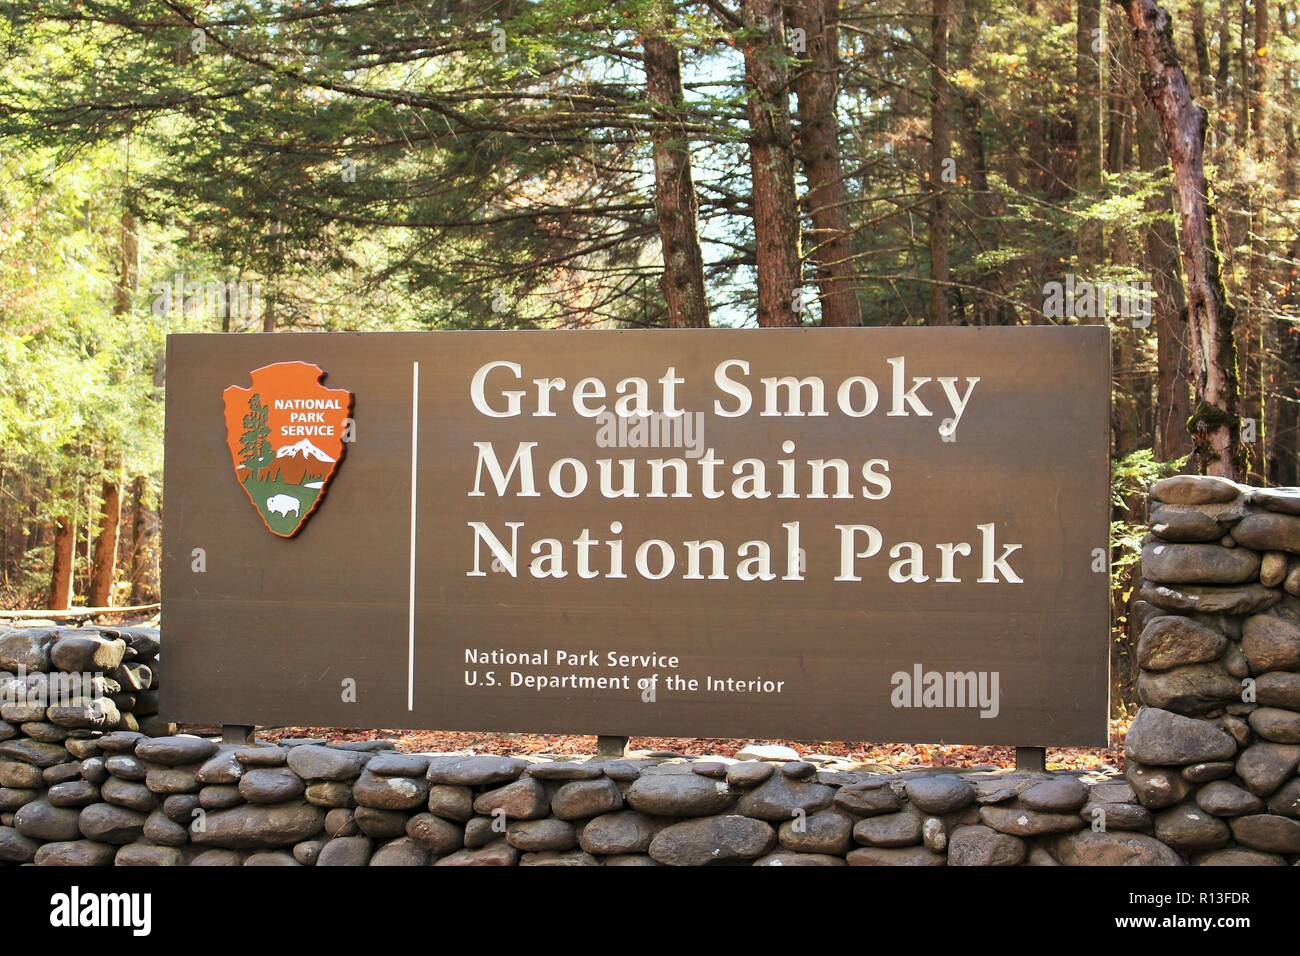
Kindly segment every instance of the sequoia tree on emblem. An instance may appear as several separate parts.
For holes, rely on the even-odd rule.
[[[223,391],[227,440],[237,480],[269,531],[284,538],[293,537],[319,505],[345,452],[344,432],[354,396],[346,390],[327,388],[320,383],[325,373],[315,364],[295,361],[270,364],[250,373],[251,387],[230,386]]]

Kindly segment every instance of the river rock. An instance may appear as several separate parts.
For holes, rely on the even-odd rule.
[[[285,748],[273,745],[254,745],[237,748],[229,752],[237,764],[242,767],[286,767],[288,755]]]
[[[534,778],[525,777],[506,785],[483,793],[474,800],[474,811],[489,817],[499,810],[509,819],[535,819],[545,817],[549,809],[548,795],[543,784]],[[617,787],[612,782],[608,782],[610,786]]]
[[[131,843],[120,847],[113,862],[118,867],[141,866],[155,867],[164,866],[184,866],[184,855],[178,847],[156,845],[147,843]]]
[[[336,808],[348,808],[354,806],[351,784],[343,781],[316,781],[308,784],[304,794],[305,799],[314,805],[329,809]]]
[[[242,852],[218,848],[204,851],[195,856],[191,861],[190,866],[242,866],[246,855]]]
[[[1141,560],[1142,575],[1150,581],[1172,584],[1239,584],[1254,580],[1258,575],[1261,563],[1260,556],[1244,548],[1226,548],[1216,544],[1174,544],[1158,541],[1149,541],[1143,548]]]
[[[46,800],[41,799],[26,803],[18,808],[14,816],[13,827],[22,835],[29,838],[48,842],[69,841],[79,839],[82,835],[79,825],[79,809],[55,807]]]
[[[966,825],[955,829],[948,840],[948,866],[1015,866],[1023,862],[1028,851],[1023,840],[1011,835],[1002,833],[984,825]]]
[[[503,838],[477,849],[464,849],[436,861],[435,866],[462,867],[467,866],[512,866],[517,863],[520,853]]]
[[[133,842],[141,837],[147,818],[144,813],[124,807],[100,802],[85,808],[80,812],[79,833],[88,839],[102,843],[119,845]]]
[[[1224,525],[1213,516],[1197,508],[1166,505],[1158,505],[1151,509],[1149,522],[1151,531],[1162,540],[1170,542],[1216,542],[1224,535]]]
[[[1242,752],[1238,758],[1236,766],[1237,774],[1251,793],[1261,797],[1268,796],[1295,772],[1300,760],[1300,746],[1261,742],[1252,745]]]
[[[1224,635],[1189,618],[1177,615],[1165,615],[1152,618],[1142,630],[1137,649],[1139,665],[1146,670],[1161,671],[1188,664],[1204,663],[1218,659],[1227,647],[1228,641]]]
[[[457,824],[430,813],[420,813],[407,820],[405,831],[406,835],[416,841],[435,856],[442,856],[454,852],[463,846],[464,828]]]
[[[1246,515],[1232,527],[1231,536],[1238,544],[1259,552],[1270,551],[1281,551],[1300,555],[1300,517],[1272,512],[1260,512]]]
[[[727,767],[725,778],[731,786],[748,789],[764,782],[772,776],[774,768],[772,763],[763,761],[743,761],[732,764]]]
[[[1240,684],[1219,663],[1187,665],[1159,673],[1140,671],[1136,684],[1139,700],[1148,707],[1174,711],[1183,714],[1202,714],[1240,699]]]
[[[63,746],[26,739],[13,739],[0,742],[0,757],[30,764],[43,769],[71,760],[70,754]]]
[[[809,814],[830,806],[835,792],[830,786],[816,782],[792,779],[783,774],[776,774],[767,781],[744,794],[737,805],[737,811],[743,815],[774,822],[783,822],[791,819],[797,810]]]
[[[1247,584],[1231,586],[1195,585],[1170,585],[1144,581],[1138,591],[1139,598],[1167,611],[1236,614],[1250,614],[1266,610],[1281,600],[1283,592],[1257,584]]]
[[[1151,811],[1136,803],[1110,802],[1090,802],[1079,811],[1080,818],[1087,826],[1100,825],[1099,829],[1108,830],[1142,832],[1151,831],[1153,824],[1153,816]]]
[[[623,805],[623,795],[616,782],[606,779],[592,780],[576,780],[565,783],[557,790],[551,800],[551,812],[561,820],[574,820],[593,817],[620,809]]]
[[[868,846],[849,851],[845,859],[850,866],[895,866],[918,867],[946,866],[948,862],[947,854],[934,852],[922,846],[894,847]]]
[[[185,735],[172,735],[142,740],[135,746],[135,753],[140,759],[169,766],[179,766],[193,764],[201,764],[217,752],[218,746],[215,742],[203,738]]]
[[[29,673],[49,671],[51,667],[50,648],[55,639],[56,633],[53,629],[20,628],[16,629],[0,629],[0,670],[12,672],[24,671]]]
[[[1198,866],[1287,866],[1285,859],[1278,855],[1237,847],[1232,847],[1199,854],[1193,857],[1192,864]]]
[[[782,847],[792,851],[814,854],[827,854],[842,856],[854,847],[853,838],[854,818],[842,811],[835,809],[827,809],[781,823],[778,832],[778,839]]]
[[[733,797],[730,787],[723,781],[718,781],[692,774],[642,776],[633,782],[625,794],[626,803],[633,808],[649,815],[676,817],[698,817],[718,813],[730,807]],[[784,780],[786,785],[798,785],[776,774],[771,780]]]
[[[9,761],[0,761],[0,787],[29,789],[43,787],[44,780],[41,768],[31,764]]]
[[[379,776],[368,766],[357,779],[352,789],[353,797],[359,805],[391,810],[408,810],[426,805],[429,785],[423,778],[423,770],[416,776]]]
[[[404,834],[408,818],[405,812],[359,806],[353,812],[353,819],[364,834],[378,840],[388,840]]]
[[[923,835],[924,815],[909,807],[898,812],[871,817],[858,821],[853,828],[853,837],[860,844],[878,847],[901,847],[920,843]]]
[[[1198,789],[1195,794],[1196,805],[1205,811],[1218,817],[1230,817],[1262,812],[1265,804],[1261,799],[1229,781],[1220,780],[1208,783]]]
[[[152,811],[158,804],[158,797],[142,783],[111,777],[101,786],[101,797],[107,803],[146,813]]]
[[[303,780],[289,769],[282,767],[256,768],[246,771],[238,781],[238,792],[250,804],[273,804],[282,803],[299,797],[304,793],[305,787]]]
[[[1271,671],[1283,671],[1294,670],[1300,667],[1300,628],[1274,615],[1255,615],[1245,621],[1241,647],[1253,674],[1260,674]]]
[[[1149,809],[1160,809],[1180,803],[1190,792],[1192,788],[1176,769],[1170,767],[1146,766],[1131,758],[1126,765],[1126,778],[1132,787],[1139,802]]]
[[[512,822],[507,829],[506,838],[511,845],[522,851],[531,852],[566,851],[574,848],[577,844],[576,828],[568,821],[552,818]]]
[[[287,759],[288,768],[305,780],[318,781],[348,782],[357,778],[371,758],[365,753],[316,745],[303,745],[290,748]]]
[[[151,792],[161,795],[195,793],[203,787],[198,781],[194,768],[168,767],[155,767],[148,770],[145,782]]]
[[[697,866],[757,859],[771,850],[776,841],[776,833],[768,823],[745,816],[731,814],[699,818],[671,825],[659,831],[651,842],[649,856],[662,865]]]
[[[1086,830],[1066,836],[1057,837],[1055,845],[1055,856],[1064,866],[1184,866],[1182,859],[1175,851],[1152,837],[1130,832],[1099,832]]]
[[[635,810],[624,810],[604,814],[590,819],[581,829],[578,836],[579,846],[588,853],[606,855],[641,853],[648,851],[651,842],[658,828],[650,818]]]
[[[373,841],[367,836],[350,836],[331,839],[324,844],[317,859],[316,866],[321,867],[352,866],[365,866],[369,863],[373,850]]]
[[[1278,552],[1268,552],[1262,557],[1259,575],[1261,584],[1267,587],[1276,587],[1284,583],[1288,569],[1288,560],[1285,554]]]
[[[534,764],[529,767],[526,773],[539,779],[565,781],[598,779],[605,775],[601,764],[559,761],[549,763]]]
[[[1258,676],[1255,680],[1256,702],[1262,706],[1278,707],[1293,710],[1300,710],[1300,673],[1274,672]]]
[[[0,862],[11,863],[28,863],[33,861],[37,852],[42,845],[40,840],[23,835],[11,826],[0,826]]]
[[[366,768],[373,774],[384,776],[395,776],[415,778],[425,778],[429,764],[429,758],[422,755],[393,753],[376,753]]]
[[[1088,801],[1088,788],[1075,776],[1061,775],[1033,786],[1021,792],[1019,798],[1021,805],[1032,810],[1057,813],[1075,813]]]
[[[954,812],[973,803],[976,795],[974,788],[968,783],[955,774],[939,774],[909,779],[905,785],[905,790],[908,800],[918,809],[925,813],[942,814]]]
[[[847,786],[839,789],[833,799],[834,805],[859,816],[870,816],[897,811],[903,804],[902,798],[886,783]]]
[[[1235,501],[1241,494],[1244,488],[1227,479],[1213,476],[1187,475],[1175,475],[1158,480],[1151,486],[1150,495],[1158,501],[1170,504],[1189,505],[1221,504]]]
[[[238,759],[238,751],[232,750],[225,750],[209,758],[199,769],[196,775],[199,782],[205,784],[223,785],[228,784],[237,784],[245,771],[245,764]]]
[[[428,865],[430,853],[422,845],[408,837],[398,837],[386,843],[378,849],[370,859],[369,866],[414,866],[419,867]]]
[[[48,789],[47,798],[52,805],[58,807],[74,807],[79,808],[100,801],[100,788],[87,781],[79,779],[58,783]]]
[[[992,806],[984,806],[979,809],[979,819],[983,824],[1003,833],[1023,837],[1031,837],[1073,831],[1084,825],[1076,812],[1064,813],[1041,812],[1023,808]]]
[[[784,850],[775,850],[752,862],[752,866],[783,867],[790,866],[801,867],[848,866],[846,860],[841,857],[826,854],[802,853]]]
[[[121,780],[136,782],[142,782],[147,778],[148,768],[133,756],[124,754],[114,754],[107,757],[104,761],[104,766],[110,775]]]
[[[479,786],[512,781],[518,779],[528,765],[525,761],[516,758],[486,755],[431,761],[427,776],[428,782],[432,784],[447,784],[467,786]]]
[[[150,814],[146,820],[142,833],[143,838],[150,843],[165,846],[183,846],[188,843],[189,836],[187,827],[171,820],[160,810]]]
[[[1154,834],[1160,841],[1173,848],[1186,851],[1219,848],[1229,843],[1230,831],[1227,824],[1195,805],[1183,804],[1157,812],[1154,819]]]
[[[1252,849],[1281,854],[1300,854],[1300,821],[1270,814],[1240,816],[1230,821],[1232,834],[1237,843]]]
[[[1289,780],[1269,798],[1267,806],[1269,812],[1295,819],[1300,818],[1300,776]]]
[[[430,785],[427,801],[428,810],[437,816],[452,820],[463,822],[474,816],[472,791],[469,787],[443,784]]]
[[[38,850],[34,858],[34,863],[38,866],[73,866],[78,867],[111,865],[118,851],[117,846],[86,839],[79,839],[68,841],[47,843]]]
[[[323,828],[324,814],[319,808],[303,802],[267,806],[247,805],[207,814],[204,827],[199,829],[197,820],[191,827],[191,839],[195,844],[240,849],[276,848],[291,845],[313,836]]]
[[[1250,713],[1248,719],[1250,727],[1261,737],[1268,741],[1286,744],[1300,744],[1300,713],[1278,708],[1260,707]]]
[[[1126,739],[1125,752],[1127,756],[1145,765],[1162,766],[1180,766],[1197,762],[1227,760],[1236,754],[1236,743],[1229,734],[1205,722],[1153,707],[1145,707],[1133,722]]]
[[[50,664],[61,671],[71,673],[110,673],[118,668],[126,651],[127,644],[119,639],[109,639],[96,635],[75,636],[66,634],[56,640],[50,648]]]

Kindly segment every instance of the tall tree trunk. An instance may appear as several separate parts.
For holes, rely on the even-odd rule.
[[[1277,339],[1275,327],[1268,317],[1270,309],[1267,251],[1263,237],[1266,230],[1266,198],[1264,184],[1256,182],[1246,184],[1249,258],[1244,298],[1247,309],[1246,326],[1254,347],[1254,362],[1246,366],[1251,381],[1247,391],[1255,400],[1247,406],[1249,412],[1259,416],[1252,456],[1253,471],[1263,480],[1268,472],[1269,434],[1273,426],[1272,413],[1277,407],[1271,400],[1269,383],[1276,378]],[[1254,0],[1253,51],[1250,91],[1251,99],[1250,121],[1253,150],[1256,162],[1262,164],[1268,161],[1269,147],[1267,136],[1269,17],[1267,0]]]
[[[138,476],[134,479],[132,489],[133,509],[132,532],[132,550],[130,566],[131,595],[129,600],[133,604],[144,604],[156,595],[156,577],[153,550],[158,531],[158,517],[147,505],[147,479],[143,476]]]
[[[799,125],[799,152],[808,186],[805,202],[814,224],[808,256],[816,264],[823,326],[860,326],[861,316],[853,278],[852,248],[847,208],[848,196],[844,181],[839,144],[837,107],[839,84],[838,0],[792,0],[787,7],[791,25],[805,33],[808,59],[794,77]]]
[[[119,244],[120,257],[118,279],[116,284],[113,311],[114,315],[126,315],[131,311],[133,297],[137,284],[139,253],[138,238],[134,217],[129,210],[124,209],[121,215],[119,234]]]
[[[1205,0],[1193,0],[1191,7],[1192,36],[1197,65],[1197,96],[1203,100],[1213,96],[1213,80],[1206,29]]]
[[[758,324],[765,327],[799,325],[800,321],[794,299],[800,284],[798,241],[799,218],[794,186],[794,159],[782,11],[779,0],[744,0],[741,7],[744,26],[744,58],[748,90],[747,113],[750,131],[750,156],[758,297]]]
[[[1277,346],[1277,380],[1273,393],[1274,412],[1270,419],[1268,469],[1269,484],[1293,486],[1298,483],[1297,454],[1300,443],[1300,329],[1290,317],[1295,315],[1300,295],[1294,270],[1289,270],[1280,290],[1282,307],[1274,323],[1274,335]],[[1283,66],[1281,81],[1281,106],[1284,158],[1282,173],[1283,196],[1294,197],[1297,187],[1296,163],[1300,161],[1300,150],[1297,146],[1293,116],[1294,97],[1292,68],[1287,60]],[[1292,4],[1282,4],[1278,12],[1278,30],[1290,40],[1293,13]],[[1300,236],[1289,242],[1287,257],[1294,261],[1300,254]]]
[[[1153,304],[1153,317],[1157,340],[1156,402],[1153,441],[1154,457],[1160,461],[1176,460],[1192,452],[1192,441],[1187,429],[1187,421],[1191,411],[1189,374],[1190,362],[1186,300],[1180,269],[1171,190],[1166,186],[1147,199],[1147,211],[1155,216],[1145,231],[1145,261],[1156,298]],[[1141,168],[1151,174],[1167,167],[1167,157],[1159,141],[1159,121],[1149,103],[1144,103],[1139,111],[1137,140]]]
[[[70,608],[73,594],[73,570],[76,536],[76,528],[74,518],[66,515],[56,518],[53,546],[53,555],[51,575],[51,586],[48,599],[48,608],[57,610]]]
[[[693,181],[689,142],[680,122],[684,106],[678,49],[661,33],[646,35],[643,43],[647,96],[655,115],[651,134],[655,180],[654,199],[663,259],[660,287],[667,304],[669,327],[708,327],[709,320],[703,273],[703,262],[697,232],[698,200]],[[667,26],[669,13],[661,9],[656,11],[654,26],[662,30]]]
[[[87,598],[91,606],[110,606],[113,583],[116,577],[121,511],[121,481],[120,470],[112,453],[103,481],[100,525],[89,568],[90,577]],[[137,282],[138,260],[138,238],[134,218],[128,209],[124,208],[121,215],[119,234],[119,266],[112,313],[121,317],[130,313]]]
[[[1094,48],[1100,46],[1102,34],[1101,0],[1077,0],[1076,47],[1076,107],[1075,116],[1077,147],[1076,186],[1080,196],[1095,201],[1101,188],[1104,157],[1102,137],[1103,85],[1101,56]],[[1100,265],[1104,256],[1102,226],[1100,222],[1085,219],[1080,228],[1077,239],[1077,271],[1086,276]]]
[[[93,607],[111,606],[111,594],[116,572],[119,532],[122,508],[121,503],[120,480],[117,475],[109,475],[103,480],[101,515],[98,535],[95,541],[90,585],[87,596],[88,604]]]
[[[1001,244],[1001,226],[995,221],[998,213],[990,185],[989,167],[980,91],[965,86],[957,94],[959,137],[962,146],[963,164],[972,194],[971,205],[980,227],[972,237],[978,243],[980,253],[996,253]],[[1004,295],[1005,287],[997,267],[987,266],[978,269],[972,283],[988,293],[972,295],[971,323],[979,325],[1015,324],[1018,320],[1014,307]],[[980,27],[988,8],[982,0],[964,0],[960,27],[955,45],[957,69],[972,73],[975,67],[974,51],[980,41]]]
[[[929,187],[931,193],[929,222],[928,226],[931,270],[931,284],[929,292],[928,323],[932,325],[947,325],[949,320],[949,212],[944,168],[951,163],[949,126],[947,113],[949,97],[948,73],[949,19],[949,0],[932,0],[930,64],[931,84]]]
[[[1203,161],[1207,113],[1194,103],[1174,45],[1172,26],[1167,13],[1150,0],[1113,0],[1125,9],[1144,66],[1143,87],[1159,118],[1166,147],[1170,156],[1180,218],[1181,255],[1187,288],[1189,331],[1192,339],[1196,406],[1189,420],[1200,472],[1239,480],[1244,479],[1243,457],[1239,439],[1237,360],[1233,329],[1235,315],[1224,290]]]

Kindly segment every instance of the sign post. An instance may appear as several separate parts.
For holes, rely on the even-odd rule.
[[[1104,746],[1108,705],[1109,343],[1104,327],[407,333],[171,336],[168,359],[164,584],[169,641],[164,705],[169,718],[189,722],[591,733],[621,752],[626,735]]]

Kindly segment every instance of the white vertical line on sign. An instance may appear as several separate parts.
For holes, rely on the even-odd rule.
[[[417,499],[418,398],[419,380],[419,363],[415,360],[412,369],[411,475],[409,586],[408,621],[408,711],[413,710],[414,681],[416,568],[416,545],[417,525],[416,521]]]

